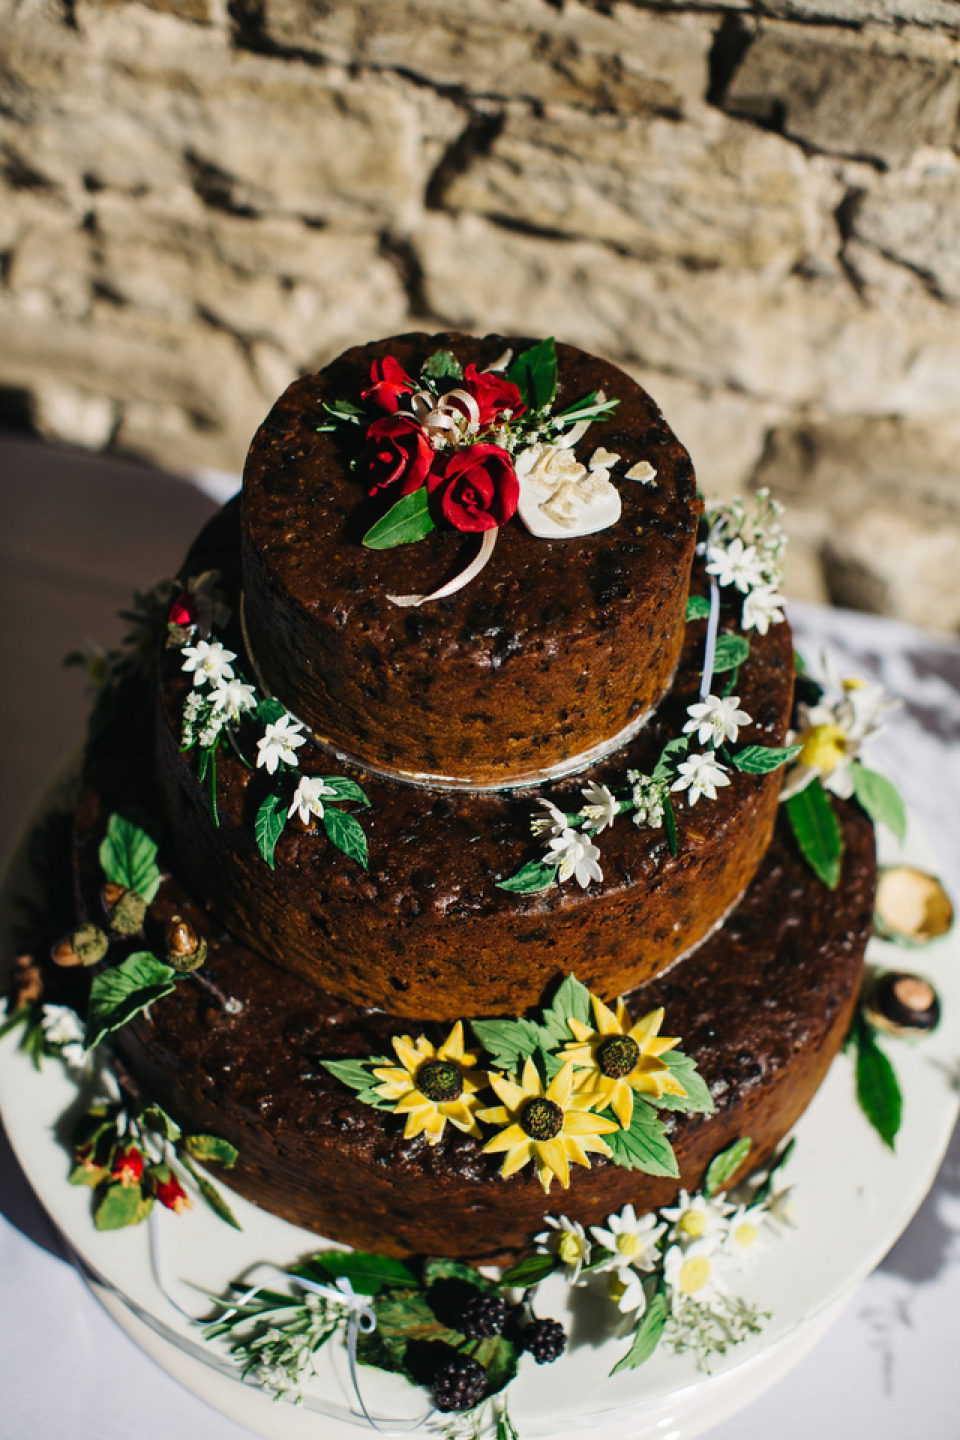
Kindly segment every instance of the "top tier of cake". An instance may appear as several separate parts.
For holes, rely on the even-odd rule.
[[[679,656],[699,510],[691,460],[648,395],[620,369],[561,344],[554,413],[598,391],[619,402],[612,415],[594,421],[575,451],[585,465],[600,446],[619,458],[609,477],[621,496],[621,518],[607,530],[563,539],[536,538],[516,515],[498,530],[495,553],[481,573],[459,592],[416,608],[399,606],[388,597],[432,591],[465,568],[482,538],[441,524],[421,542],[384,550],[366,548],[361,538],[401,492],[372,495],[363,436],[380,411],[369,401],[360,423],[331,427],[325,404],[347,401],[359,407],[374,364],[392,356],[412,378],[438,349],[482,373],[509,349],[516,355],[534,343],[514,338],[411,334],[348,351],[321,373],[296,381],[279,400],[253,440],[245,471],[243,502],[243,575],[247,640],[263,684],[318,736],[347,756],[394,776],[453,786],[484,787],[535,781],[575,770],[629,738],[667,691]],[[654,485],[624,478],[641,461],[657,472]]]

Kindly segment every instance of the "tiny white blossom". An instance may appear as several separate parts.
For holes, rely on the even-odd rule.
[[[211,696],[211,705],[215,711],[222,711],[225,720],[232,721],[245,712],[256,708],[256,692],[253,685],[245,683],[237,678],[219,681]]]
[[[636,770],[628,770],[627,777],[633,788],[632,799],[634,808],[633,823],[639,826],[647,825],[652,828],[657,828],[662,825],[664,817],[664,805],[665,785]]]
[[[45,1039],[52,1045],[63,1046],[83,1042],[85,1037],[84,1027],[75,1011],[68,1006],[45,1004],[42,1011],[41,1024]]]
[[[193,685],[199,686],[205,683],[218,684],[222,681],[233,679],[234,672],[230,662],[236,658],[236,654],[226,649],[221,642],[209,642],[200,638],[195,646],[184,646],[181,652],[185,658],[182,670],[193,674]]]
[[[713,800],[717,798],[717,787],[730,784],[726,769],[722,764],[714,759],[712,752],[695,753],[678,765],[678,778],[671,787],[672,791],[688,790],[688,805],[692,807],[701,795]]]
[[[325,784],[321,778],[303,775],[300,780],[288,812],[288,819],[298,810],[300,819],[305,825],[310,822],[311,814],[321,819],[325,810],[320,796],[337,794],[334,788]]]
[[[570,1220],[565,1216],[553,1217],[548,1215],[543,1218],[551,1230],[543,1232],[535,1237],[536,1243],[560,1259],[566,1270],[565,1278],[573,1285],[578,1280],[582,1266],[589,1261],[592,1245],[587,1238],[583,1227],[579,1222]]]
[[[745,546],[743,541],[738,535],[726,545],[711,542],[707,546],[707,558],[706,573],[715,575],[720,586],[735,585],[743,594],[763,584],[765,577],[763,562],[755,546]]]
[[[588,803],[581,809],[580,815],[588,821],[598,834],[613,824],[619,809],[618,801],[607,786],[592,781],[589,786],[580,791]]]
[[[716,748],[726,741],[736,742],[740,727],[752,724],[752,717],[744,711],[739,709],[739,696],[721,697],[710,693],[703,701],[688,706],[687,713],[690,718],[683,727],[683,733],[697,732],[700,745],[710,743]]]
[[[183,710],[183,716],[185,723],[191,723],[195,721],[206,703],[209,702],[195,690],[191,690],[186,699]]]
[[[538,803],[549,813],[543,816],[535,815],[531,818],[531,831],[536,836],[548,836],[553,837],[561,835],[567,829],[568,823],[566,815],[562,812],[549,800],[541,799]]]
[[[211,712],[208,716],[205,724],[199,733],[199,743],[202,748],[208,749],[214,746],[225,723],[225,717]]]
[[[606,1227],[591,1226],[591,1235],[597,1244],[612,1252],[602,1268],[622,1270],[632,1267],[637,1270],[651,1271],[659,1264],[660,1254],[658,1241],[667,1229],[666,1225],[658,1220],[657,1214],[652,1212],[638,1218],[632,1205],[628,1203],[620,1213],[608,1216]]]
[[[741,624],[744,630],[755,629],[762,635],[766,635],[771,624],[783,622],[785,617],[782,607],[785,603],[783,597],[772,587],[760,586],[751,590],[745,597],[742,610]]]
[[[690,1195],[685,1189],[681,1189],[675,1206],[661,1208],[660,1215],[670,1226],[669,1238],[672,1243],[687,1246],[699,1240],[711,1238],[721,1242],[726,1234],[728,1218],[734,1207],[720,1195],[709,1198],[701,1194]]]
[[[302,723],[296,720],[289,713],[285,713],[278,721],[266,724],[264,736],[258,741],[258,751],[257,768],[264,766],[269,774],[274,774],[281,762],[294,766],[298,765],[298,758],[294,750],[305,743],[305,738],[299,733],[304,727]]]
[[[552,838],[549,843],[549,850],[544,863],[558,866],[558,881],[563,883],[574,875],[582,888],[586,888],[593,880],[602,881],[602,874],[598,862],[600,854],[599,848],[591,843],[587,837],[570,829],[565,829],[561,834]]]

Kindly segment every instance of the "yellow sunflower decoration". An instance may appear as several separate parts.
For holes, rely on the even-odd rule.
[[[477,1111],[477,1117],[484,1122],[505,1127],[484,1146],[484,1153],[506,1152],[500,1175],[506,1179],[533,1159],[540,1184],[548,1194],[554,1175],[565,1189],[569,1186],[569,1160],[590,1168],[589,1152],[610,1156],[610,1149],[600,1136],[620,1128],[615,1121],[589,1112],[594,1103],[594,1096],[574,1093],[573,1065],[566,1063],[546,1088],[532,1058],[527,1058],[519,1085],[499,1072],[488,1072],[488,1081],[503,1105]]]
[[[597,995],[590,995],[597,1027],[593,1028],[574,1018],[567,1021],[576,1039],[564,1046],[562,1057],[576,1069],[575,1092],[589,1099],[600,1112],[610,1106],[624,1129],[629,1127],[633,1113],[635,1092],[655,1101],[664,1095],[685,1096],[687,1092],[660,1057],[679,1043],[680,1037],[660,1037],[659,1033],[665,1011],[658,1007],[633,1024],[622,999],[618,1000],[616,1014]]]
[[[463,1025],[458,1020],[444,1042],[437,1048],[422,1035],[414,1041],[406,1036],[393,1037],[392,1044],[401,1065],[374,1068],[373,1075],[381,1083],[376,1090],[380,1097],[394,1103],[394,1113],[407,1115],[403,1138],[411,1138],[425,1132],[430,1146],[440,1143],[447,1120],[464,1133],[483,1138],[475,1117],[478,1102],[476,1096],[484,1077],[473,1070],[477,1057],[465,1051]]]

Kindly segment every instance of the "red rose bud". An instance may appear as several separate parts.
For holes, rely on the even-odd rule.
[[[144,1156],[134,1147],[117,1149],[111,1168],[111,1175],[126,1187],[138,1185],[142,1176],[144,1168]]]
[[[381,361],[374,361],[371,367],[371,387],[361,393],[362,400],[370,400],[386,412],[393,414],[397,412],[399,407],[399,398],[402,394],[414,391],[416,387],[415,382],[407,375],[394,357],[388,356]]]
[[[371,484],[370,495],[388,487],[398,487],[400,496],[409,494],[421,487],[430,469],[435,453],[425,432],[411,417],[397,414],[387,416],[371,424],[366,435],[366,448]]]
[[[186,1193],[175,1175],[166,1167],[163,1167],[154,1174],[154,1190],[156,1197],[161,1204],[179,1214],[186,1210],[193,1208],[193,1202]],[[168,1178],[164,1178],[162,1171],[167,1170]]]
[[[516,511],[519,497],[519,484],[509,453],[494,444],[480,443],[441,456],[427,480],[428,491],[439,505],[443,518],[459,531],[476,532],[497,528],[507,522]]]
[[[479,410],[479,427],[483,429],[493,424],[506,412],[510,412],[510,418],[516,418],[525,413],[526,407],[517,386],[500,375],[489,372],[478,373],[475,364],[471,363],[465,368],[462,386],[477,403]]]
[[[193,598],[183,591],[172,601],[168,615],[168,623],[184,628],[188,627],[196,622],[196,606]]]

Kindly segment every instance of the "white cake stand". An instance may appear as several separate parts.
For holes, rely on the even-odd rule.
[[[642,1368],[608,1378],[629,1340],[610,1334],[608,1302],[553,1277],[541,1287],[537,1312],[563,1320],[572,1344],[560,1363],[539,1368],[526,1358],[509,1392],[510,1416],[523,1440],[549,1436],[603,1440],[688,1440],[753,1400],[797,1363],[835,1319],[859,1282],[876,1266],[908,1223],[934,1180],[958,1114],[957,1076],[960,1071],[960,942],[948,936],[915,954],[872,939],[868,959],[887,968],[917,968],[930,977],[940,993],[945,1019],[938,1031],[918,1043],[887,1042],[904,1094],[904,1118],[894,1154],[883,1146],[858,1109],[854,1097],[852,1060],[841,1055],[797,1129],[797,1145],[782,1178],[794,1186],[795,1233],[770,1241],[751,1269],[736,1278],[737,1292],[771,1316],[761,1333],[716,1358],[710,1375],[697,1370],[693,1357],[661,1349]],[[300,1405],[274,1401],[267,1392],[243,1380],[223,1346],[206,1341],[194,1319],[212,1315],[209,1301],[264,1261],[281,1268],[321,1247],[323,1242],[233,1195],[231,1201],[243,1230],[236,1233],[200,1206],[183,1217],[160,1211],[152,1242],[150,1226],[99,1234],[92,1225],[89,1190],[68,1186],[69,1156],[59,1139],[64,1115],[77,1103],[77,1088],[54,1059],[38,1075],[13,1035],[0,1042],[0,1112],[19,1162],[98,1297],[134,1340],[171,1374],[221,1412],[270,1440],[359,1440],[370,1429],[356,1399],[344,1348],[333,1341],[321,1351],[319,1373]],[[408,1432],[427,1412],[426,1394],[378,1371],[360,1369],[363,1401],[383,1432]],[[31,887],[25,848],[16,850],[0,900],[0,925],[6,956],[12,953],[13,900]],[[936,870],[932,854],[913,832],[902,854],[889,847],[882,857]]]

